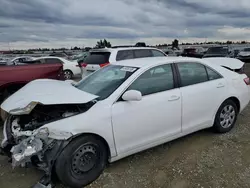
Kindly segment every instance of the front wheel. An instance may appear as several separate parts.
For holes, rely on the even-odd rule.
[[[84,137],[77,138],[71,141],[62,152],[57,159],[55,166],[56,173],[61,182],[71,187],[75,187],[76,188],[85,186],[91,183],[98,178],[104,169],[107,163],[108,159],[108,154],[106,146],[102,141],[96,137],[92,136],[82,136]]]
[[[238,113],[238,109],[235,103],[231,100],[227,100],[222,104],[217,112],[215,119],[214,125],[213,127],[216,132],[221,133],[225,133],[230,131],[234,126],[236,122]]]

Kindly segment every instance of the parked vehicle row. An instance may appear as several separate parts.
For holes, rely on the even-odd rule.
[[[123,60],[140,58],[151,57],[162,57],[167,56],[164,52],[155,48],[143,47],[130,47],[128,48],[111,48],[95,49],[90,51],[88,56],[83,60],[85,61],[78,61],[80,67],[81,66],[82,67],[82,71],[84,75],[85,76],[109,64],[113,64],[115,62]]]
[[[65,82],[47,79],[32,81],[8,98],[1,106],[1,111],[9,114],[4,125],[4,138],[1,144],[2,152],[11,157],[13,167],[24,166],[31,164],[45,171],[46,176],[37,184],[41,187],[50,186],[52,173],[56,174],[60,181],[71,187],[81,187],[89,184],[99,177],[107,164],[141,151],[205,128],[210,128],[219,133],[229,132],[235,125],[238,115],[247,105],[250,99],[249,78],[243,73],[233,71],[242,66],[242,62],[236,59],[226,58],[206,58],[202,59],[181,57],[165,57],[161,51],[147,51],[148,55],[157,54],[162,57],[135,58],[137,53],[143,55],[147,52],[134,49],[115,52],[104,49],[90,53],[90,57],[97,60],[99,66],[108,61],[108,65],[94,72],[77,83]],[[111,62],[115,59],[121,61]]]

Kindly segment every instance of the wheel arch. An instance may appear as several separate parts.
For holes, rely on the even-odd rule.
[[[228,100],[230,100],[234,102],[236,104],[238,112],[240,112],[241,107],[240,102],[240,101],[237,97],[233,96],[231,97],[230,97],[223,101],[223,103]]]
[[[237,97],[233,96],[232,96],[230,97],[229,97],[222,102],[218,107],[214,115],[213,120],[213,124],[214,124],[216,116],[217,113],[220,107],[225,101],[230,100],[234,102],[236,104],[238,112],[239,114],[241,106],[240,105],[240,101]]]
[[[80,137],[87,136],[92,136],[97,138],[102,141],[105,145],[108,152],[108,158],[111,158],[111,151],[110,146],[106,139],[98,134],[94,133],[80,133],[82,134],[73,135],[73,136],[69,138],[69,142],[74,141],[72,140],[76,139]]]

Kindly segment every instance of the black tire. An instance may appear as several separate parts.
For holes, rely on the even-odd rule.
[[[73,75],[72,71],[68,70],[64,70],[63,72],[64,76],[64,79],[67,80],[72,79]]]
[[[106,166],[108,159],[108,150],[106,146],[101,139],[97,137],[88,135],[88,136],[79,137],[73,140],[66,146],[57,159],[55,166],[55,169],[58,179],[66,185],[76,188],[85,186],[91,183],[98,178],[103,171]],[[94,160],[95,164],[91,164]]]
[[[218,110],[216,114],[215,121],[213,127],[214,131],[218,133],[225,133],[230,131],[235,125],[237,118],[239,110],[237,107],[237,106],[234,101],[230,100],[226,100],[226,101],[222,103],[222,104]],[[223,112],[227,112],[223,109],[229,109],[229,107],[231,108],[231,112],[232,113],[228,112],[229,114],[228,114]],[[227,121],[227,119],[229,123],[228,124],[224,123],[223,124],[223,120]],[[232,115],[234,110],[235,114],[234,118],[231,118],[234,116],[230,115],[231,113]],[[223,116],[224,113],[227,117],[225,119],[225,115]],[[228,117],[229,115],[229,119]],[[222,118],[221,116],[222,115]]]

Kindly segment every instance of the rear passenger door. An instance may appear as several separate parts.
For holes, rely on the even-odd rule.
[[[214,117],[225,96],[226,88],[226,83],[223,77],[217,72],[211,68],[197,62],[181,62],[175,64],[179,74],[180,82],[180,89],[182,97],[182,131],[193,131],[211,126],[212,126]]]

